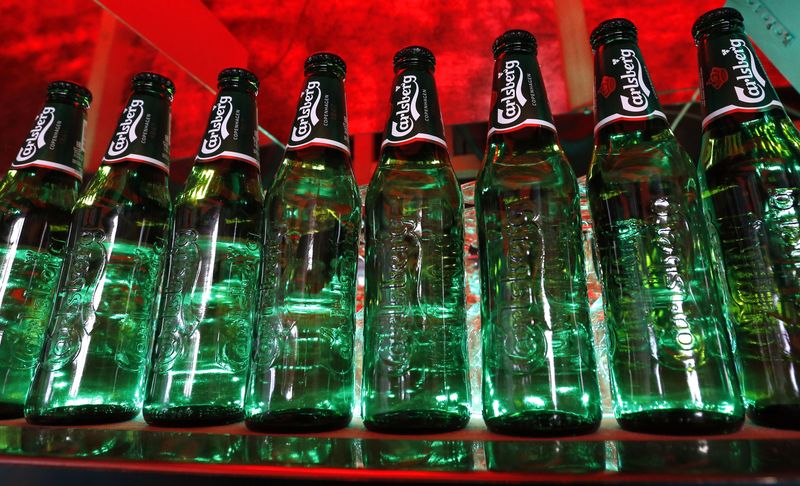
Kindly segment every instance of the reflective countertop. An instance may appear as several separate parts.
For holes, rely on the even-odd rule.
[[[0,465],[54,466],[68,468],[241,476],[260,476],[289,479],[398,481],[507,482],[565,482],[610,481],[719,482],[729,480],[794,482],[800,480],[800,433],[747,425],[737,434],[707,437],[668,437],[622,432],[613,420],[606,419],[597,434],[563,439],[526,439],[496,435],[486,431],[480,420],[474,420],[464,431],[426,436],[392,436],[368,432],[357,421],[347,429],[323,434],[305,435],[267,435],[250,432],[242,424],[194,429],[164,429],[149,427],[142,420],[104,426],[72,427],[41,427],[28,425],[22,420],[0,421]]]

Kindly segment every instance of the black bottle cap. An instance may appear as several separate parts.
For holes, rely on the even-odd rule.
[[[623,18],[614,18],[602,22],[593,30],[590,36],[590,43],[593,50],[613,40],[619,39],[623,39],[635,42],[637,41],[637,30],[634,24],[630,20]]]
[[[744,20],[742,15],[738,10],[728,7],[724,7],[709,11],[699,17],[692,26],[692,35],[696,42],[713,33],[735,32],[743,32]]]
[[[222,89],[228,87],[243,87],[257,93],[260,85],[258,77],[250,71],[243,68],[231,67],[222,70],[218,75],[218,89]]]
[[[175,87],[173,82],[168,78],[155,72],[141,72],[133,76],[132,81],[132,85],[134,90],[142,88],[151,89],[164,94],[171,100],[175,92]]]
[[[59,80],[50,83],[47,88],[48,96],[64,96],[69,100],[73,102],[77,102],[85,108],[88,108],[92,100],[92,94],[87,88],[81,85],[68,81]]]
[[[393,59],[394,69],[397,70],[401,68],[412,66],[423,66],[432,69],[435,67],[435,55],[428,49],[421,46],[407,46],[396,53]]]
[[[304,64],[304,75],[308,76],[309,74],[329,72],[342,79],[346,76],[346,63],[341,57],[335,54],[327,52],[319,52],[311,55],[307,58]]]
[[[523,30],[516,29],[508,31],[496,38],[492,47],[493,54],[496,59],[500,54],[511,51],[517,51],[530,52],[536,55],[538,48],[536,38],[530,32]]]

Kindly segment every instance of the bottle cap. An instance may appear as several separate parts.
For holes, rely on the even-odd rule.
[[[590,43],[593,51],[612,40],[623,39],[635,42],[637,41],[637,30],[634,24],[630,20],[623,18],[615,18],[601,22],[592,32],[590,36]]]
[[[88,108],[92,100],[92,94],[86,87],[69,81],[59,80],[50,83],[47,88],[48,94],[59,94],[64,96],[73,101],[77,102],[86,108]]]
[[[308,57],[304,64],[304,74],[307,76],[312,73],[331,72],[340,78],[344,78],[346,73],[346,65],[343,59],[339,56],[335,54],[327,52],[318,52]]]
[[[218,89],[234,86],[243,86],[250,87],[253,91],[257,93],[260,85],[258,77],[250,71],[243,68],[231,67],[222,70],[218,75]]]
[[[728,7],[724,7],[709,11],[699,17],[692,26],[692,35],[696,42],[714,32],[720,33],[734,31],[743,31],[744,19],[742,15],[738,10]]]
[[[173,82],[168,78],[155,72],[141,72],[133,76],[132,81],[132,85],[134,90],[141,88],[146,88],[153,89],[168,95],[171,100],[175,92],[175,87]]]
[[[502,53],[512,51],[519,51],[530,52],[536,55],[538,48],[536,39],[533,34],[527,31],[518,29],[508,31],[496,38],[493,44],[492,49],[495,59]]]
[[[395,70],[413,65],[424,66],[433,69],[435,66],[435,55],[428,49],[421,46],[409,46],[400,50],[394,55],[393,62]]]

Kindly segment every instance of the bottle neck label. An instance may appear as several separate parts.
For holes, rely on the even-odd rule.
[[[389,145],[403,145],[414,142],[421,141],[431,142],[441,146],[447,148],[434,77],[428,71],[406,69],[395,76],[391,98],[390,115],[385,132],[382,147]]]
[[[301,93],[297,108],[296,116],[293,124],[287,149],[301,149],[314,146],[328,147],[339,150],[350,155],[344,85],[342,81],[335,77],[320,75],[322,76],[309,76]]]
[[[740,112],[761,112],[783,106],[777,95],[746,36],[740,33],[733,33],[727,35],[707,38],[700,49],[699,59],[704,111],[706,115],[703,121],[703,128],[716,119],[731,113]]]
[[[641,52],[635,43],[622,41],[600,46],[595,56],[595,134],[603,127],[620,120],[641,121],[656,118],[668,120],[663,112],[642,59]]]
[[[543,127],[556,132],[536,58],[533,54],[519,53],[509,53],[504,55],[495,62],[493,82],[492,106],[488,136],[498,133],[508,133],[528,127]]]
[[[129,161],[154,166],[168,173],[169,169],[170,125],[170,106],[166,100],[153,96],[138,93],[134,93],[129,100],[119,119],[118,126],[112,138],[103,160],[104,164],[111,164]]]
[[[38,167],[56,170],[69,174],[81,180],[83,173],[84,149],[85,111],[72,105],[60,103],[47,103],[35,120],[34,125],[11,165],[11,169],[20,169],[28,167]]]
[[[257,115],[257,107],[252,95],[245,92],[233,90],[224,90],[219,93],[211,110],[207,127],[195,160],[202,163],[206,163],[221,159],[236,159],[252,165],[260,170],[260,160],[258,148]]]

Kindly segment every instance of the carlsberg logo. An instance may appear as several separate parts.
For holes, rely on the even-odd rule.
[[[519,61],[515,60],[505,61],[503,70],[498,74],[498,78],[505,77],[505,83],[500,89],[500,98],[497,110],[497,119],[500,124],[510,124],[518,120],[522,113],[522,109],[527,101],[522,92],[523,74]]]
[[[291,138],[292,142],[301,142],[311,134],[312,130],[318,123],[320,119],[317,113],[317,111],[321,98],[320,82],[316,81],[309,81],[306,87],[301,94],[301,104],[298,109],[298,112],[295,123],[292,129]]]
[[[233,109],[232,98],[229,96],[221,96],[212,109],[213,118],[211,120],[201,147],[201,153],[205,155],[210,155],[220,148],[222,143],[230,134],[228,129],[228,125]]]
[[[391,124],[391,135],[395,137],[402,137],[407,135],[412,132],[415,122],[419,119],[420,115],[417,106],[417,101],[419,94],[419,84],[415,75],[404,75],[401,80],[401,84],[394,89],[402,91],[400,99],[396,102],[397,108],[394,114],[395,119]]]
[[[758,103],[764,100],[766,81],[759,73],[756,64],[755,57],[743,39],[731,38],[730,43],[731,49],[722,49],[722,55],[732,54],[735,58],[737,62],[731,68],[735,74],[738,70],[738,74],[735,78],[735,84],[734,89],[737,97],[741,102],[748,103]]]
[[[649,97],[651,93],[643,78],[643,67],[634,50],[628,49],[621,49],[619,58],[613,59],[613,65],[622,62],[625,73],[619,76],[623,82],[622,93],[620,96],[621,104],[623,109],[630,112],[643,112],[647,110],[649,105]]]
[[[46,136],[55,119],[55,108],[46,106],[37,117],[35,124],[28,137],[19,151],[16,160],[18,162],[24,162],[32,158],[37,152],[41,148],[46,145]]]
[[[120,124],[117,131],[112,138],[108,151],[108,156],[115,157],[124,153],[130,144],[138,139],[136,130],[144,114],[143,106],[145,101],[138,99],[133,99],[123,112],[123,120]]]

